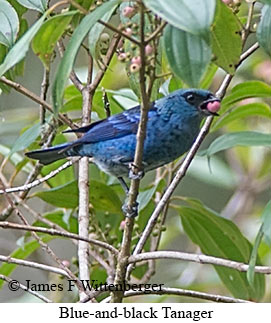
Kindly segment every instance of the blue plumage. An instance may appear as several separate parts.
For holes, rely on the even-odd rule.
[[[200,129],[200,123],[205,116],[215,114],[219,107],[219,100],[211,92],[204,90],[190,89],[188,90],[178,90],[161,99],[154,101],[151,105],[148,115],[147,131],[144,144],[143,163],[144,171],[148,171],[166,164],[176,159],[188,150],[191,146]],[[40,160],[41,163],[48,164],[68,156],[87,156],[92,157],[94,162],[105,172],[117,177],[128,176],[129,172],[129,164],[133,162],[136,144],[136,136],[140,115],[140,107],[138,106],[116,115],[115,115],[74,131],[84,133],[81,138],[73,142],[64,144],[46,149],[33,151],[26,154],[28,157]]]

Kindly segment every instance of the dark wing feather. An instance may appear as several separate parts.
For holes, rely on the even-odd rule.
[[[91,125],[77,129],[74,131],[84,133],[86,134],[82,137],[74,143],[91,143],[108,140],[125,136],[130,134],[134,134],[137,132],[140,115],[140,105],[116,115],[114,115],[108,118],[91,124]],[[152,106],[148,113],[148,117],[151,118],[156,115],[156,109],[152,103]]]

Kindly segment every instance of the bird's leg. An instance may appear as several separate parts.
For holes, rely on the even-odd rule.
[[[117,178],[119,181],[126,195],[128,195],[129,191],[129,188],[127,184],[123,178],[124,177],[117,177]]]
[[[138,170],[137,174],[134,174],[136,173],[132,170],[135,168],[138,168],[135,164],[131,163],[129,165],[129,178],[132,179],[137,179],[139,180],[143,178],[145,173],[144,174],[144,170]]]
[[[126,202],[128,197],[129,192],[129,188],[127,184],[122,177],[118,177],[118,179],[121,185],[125,192],[126,196],[126,200],[122,207],[122,211],[124,212],[125,216],[130,218],[135,217],[138,215],[138,204],[136,201],[132,207],[129,207]]]

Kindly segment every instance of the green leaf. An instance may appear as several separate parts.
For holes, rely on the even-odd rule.
[[[19,30],[19,21],[17,13],[14,9],[9,2],[8,2],[4,0],[0,0],[0,43],[4,44],[5,46],[10,47],[14,44]]]
[[[35,240],[29,242],[25,244],[24,245],[23,247],[19,248],[11,253],[10,256],[11,257],[19,259],[25,259],[40,247],[40,244]],[[7,276],[11,276],[9,275],[16,269],[17,265],[15,264],[3,263],[0,267],[0,274]],[[42,237],[42,241],[46,243],[56,238],[57,237],[47,235],[43,235]],[[0,289],[3,287],[4,281],[0,280]]]
[[[103,17],[110,9],[118,4],[121,0],[114,0],[104,3],[86,16],[83,19],[80,24],[75,30],[69,42],[63,57],[59,65],[54,83],[52,92],[54,108],[55,113],[59,113],[58,112],[61,106],[65,87],[74,64],[76,56],[82,42],[87,34],[97,21]]]
[[[268,134],[250,131],[244,131],[240,132],[227,133],[215,139],[205,151],[200,153],[201,156],[205,155],[210,156],[218,152],[237,146],[264,146],[271,147],[271,134]]]
[[[266,52],[267,54],[271,56],[271,5],[265,5],[262,10],[262,14],[260,22],[257,29],[257,38],[260,45]]]
[[[39,197],[44,201],[57,207],[70,208],[75,209],[78,205],[78,184],[76,180],[71,182],[45,191],[35,192],[31,197]],[[119,213],[121,210],[121,202],[119,198],[113,189],[102,183],[97,181],[90,181],[90,203],[93,205],[94,209],[105,211],[112,213]]]
[[[249,242],[241,233],[237,226],[229,220],[221,217],[209,209],[198,203],[191,202],[192,207],[180,207],[179,209],[183,227],[185,231],[193,242],[199,246],[204,254],[227,259],[244,263],[248,262],[252,248]],[[246,277],[246,273],[242,273],[238,271],[220,266],[214,266],[214,267],[223,283],[234,296],[241,299],[258,300],[263,297],[265,290],[265,277],[259,274],[256,274],[253,289],[249,284]]]
[[[55,46],[57,42],[64,32],[66,28],[70,22],[73,15],[78,11],[71,11],[60,14],[49,19],[44,23],[35,36],[32,43],[32,48],[34,52],[40,59],[47,68],[50,64],[52,55],[54,51]]]
[[[25,59],[22,59],[20,62],[15,65],[13,70],[16,76],[22,76],[24,73],[25,63]],[[28,23],[26,19],[20,19],[20,26],[18,35],[17,39],[19,39],[27,32],[28,28]]]
[[[97,43],[99,39],[101,34],[105,27],[101,24],[100,23],[96,23],[92,28],[89,33],[88,38],[89,49],[90,53],[93,58],[97,58],[96,51]],[[101,19],[102,21],[107,22],[109,21],[117,6],[117,3],[116,5],[109,9]]]
[[[144,5],[166,21],[171,25],[177,28],[195,35],[202,35],[208,38],[209,34],[209,29],[213,21],[215,12],[216,4],[216,0],[172,0],[168,1],[160,0],[144,0]]]
[[[11,150],[10,154],[12,154],[15,152],[26,149],[28,146],[36,140],[40,133],[40,124],[38,123],[28,129],[21,135],[19,137],[15,142]]]
[[[69,232],[73,233],[78,234],[78,221],[75,217],[70,215],[66,220],[66,214],[61,210],[57,210],[57,211],[44,214],[43,217],[48,220],[56,224],[64,229]],[[42,227],[49,227],[45,223],[40,221],[33,222],[33,226]]]
[[[31,9],[39,11],[39,12],[44,13],[46,11],[47,7],[47,0],[17,0],[21,5],[29,9]]]
[[[217,10],[215,20],[213,24],[211,29],[212,43],[213,54],[215,55],[213,62],[230,74],[234,73],[236,64],[238,64],[240,57],[242,49],[241,30],[241,25],[231,9],[220,0],[217,0]]]
[[[254,103],[242,105],[236,107],[232,110],[229,110],[216,120],[215,121],[212,126],[212,131],[215,131],[224,126],[227,125],[236,120],[250,116],[261,116],[269,118],[271,118],[271,112],[270,108],[267,104],[259,102]]]
[[[207,43],[202,37],[191,34],[178,29],[172,26],[168,25],[165,29],[163,40],[164,40],[163,44],[171,70],[182,80],[191,87],[198,87],[201,79],[204,74],[209,63],[211,59],[211,51]]]
[[[28,10],[23,6],[16,1],[18,0],[8,0],[8,1],[16,11],[18,15],[18,16],[20,19],[21,20],[22,15]]]
[[[6,56],[3,62],[0,66],[0,77],[4,74],[11,68],[19,62],[24,58],[29,48],[30,44],[31,41],[42,25],[47,15],[46,13],[36,21],[36,23],[31,26],[28,30],[15,44],[10,50]]]
[[[80,94],[66,101],[63,105],[60,110],[63,114],[64,111],[65,113],[71,111],[77,110],[81,110],[82,106],[82,95]]]
[[[230,105],[237,102],[247,98],[260,97],[270,97],[271,95],[271,87],[265,83],[260,81],[249,81],[238,84],[234,87],[229,95],[228,94],[224,100],[223,98],[222,105],[223,105],[221,111],[220,109],[220,113],[224,112],[225,109]]]

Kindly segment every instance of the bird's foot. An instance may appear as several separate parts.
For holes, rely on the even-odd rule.
[[[125,204],[123,204],[122,209],[123,212],[125,216],[129,218],[133,218],[137,216],[138,214],[138,202],[135,202],[131,208],[125,201]]]
[[[144,170],[139,170],[137,165],[136,165],[132,163],[130,163],[129,166],[129,178],[132,180],[136,180],[134,179],[140,180],[144,177],[145,173],[144,174]],[[137,173],[134,172],[135,167],[137,169],[138,169]]]

